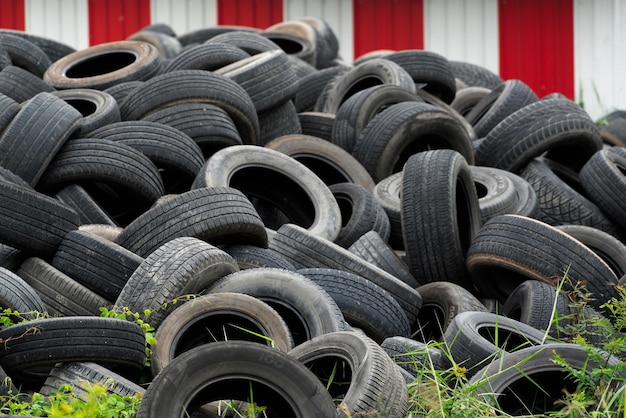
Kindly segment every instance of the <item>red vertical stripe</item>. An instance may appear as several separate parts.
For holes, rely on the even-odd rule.
[[[371,0],[353,0],[354,38],[354,54],[355,58],[369,51],[380,49],[392,49],[396,50],[411,49],[424,49],[424,22],[423,0],[389,0],[385,1]]]
[[[0,28],[25,31],[25,9],[24,0],[0,0]]]
[[[283,0],[218,0],[217,8],[218,16],[218,25],[233,25],[253,27],[263,29],[280,22],[284,20],[283,15]]]
[[[91,45],[127,39],[126,38],[151,23],[150,8],[150,0],[89,0],[89,39]]]
[[[573,0],[498,0],[500,46],[500,74],[503,79],[520,79],[530,86],[540,97],[553,92],[559,92],[574,100],[574,51]]]

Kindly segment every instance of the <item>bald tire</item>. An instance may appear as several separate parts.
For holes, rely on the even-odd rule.
[[[213,286],[208,288],[209,293],[222,293],[227,292],[243,293],[257,298],[268,304],[278,312],[288,325],[296,345],[315,337],[326,333],[350,329],[350,325],[346,321],[338,305],[323,288],[310,279],[296,272],[270,268],[259,268],[240,271],[227,276],[215,282]]]
[[[312,372],[290,355],[257,343],[242,341],[223,341],[200,346],[184,353],[175,359],[150,383],[137,413],[137,418],[182,417],[194,412],[199,406],[212,401],[226,399],[245,399],[253,391],[255,404],[266,406],[267,416],[279,416],[287,414],[304,418],[331,417],[335,415],[336,407],[324,386]],[[206,388],[209,396],[201,395],[201,399],[195,399],[191,394]],[[243,381],[243,385],[233,381]]]
[[[259,299],[242,293],[219,293],[200,296],[174,310],[161,324],[155,335],[158,344],[154,346],[151,359],[151,370],[154,377],[177,356],[198,346],[219,341],[250,341],[271,347],[286,353],[294,347],[293,338],[287,325],[278,312]]]

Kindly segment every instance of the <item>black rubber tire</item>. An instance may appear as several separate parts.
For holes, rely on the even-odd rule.
[[[313,111],[315,107],[315,103],[322,92],[326,84],[332,80],[333,78],[342,74],[349,70],[350,67],[338,65],[322,69],[300,78],[298,90],[294,98],[294,100],[298,113]]]
[[[86,136],[92,131],[106,125],[121,121],[118,103],[113,96],[108,93],[99,90],[91,89],[68,89],[52,92],[53,95],[63,100],[80,112],[82,116],[82,120],[79,131],[77,135]]]
[[[598,308],[613,297],[617,297],[617,292],[614,286],[618,279],[608,265],[591,250],[579,241],[551,226],[538,220],[516,215],[499,215],[488,220],[473,240],[467,255],[467,267],[475,285],[483,295],[504,302],[515,287],[527,279],[536,279],[555,285],[567,275],[563,288],[567,292],[577,281],[584,280],[588,291],[596,298],[590,301],[591,307]]]
[[[298,115],[293,101],[289,100],[258,114],[260,131],[260,136],[256,145],[263,146],[276,138],[286,135],[301,134],[302,131]]]
[[[88,137],[98,138],[110,140],[120,144],[125,144],[139,151],[149,158],[158,169],[164,185],[164,193],[180,193],[188,190],[192,182],[204,163],[204,159],[202,151],[195,141],[187,135],[172,127],[155,122],[143,121],[124,121],[126,122],[111,123],[88,134]]]
[[[269,39],[280,47],[283,51],[300,59],[312,66],[317,66],[317,33],[311,25],[301,20],[287,20],[273,24],[265,28],[260,34]]]
[[[257,113],[263,112],[293,98],[297,91],[299,81],[286,53],[281,50],[270,50],[242,59],[214,71],[214,73],[222,75],[236,82],[247,92],[254,104]]]
[[[330,113],[316,112],[311,111],[309,112],[302,112],[298,114],[298,119],[300,123],[300,127],[303,135],[314,136],[325,140],[331,142],[332,129],[335,122],[335,115]]]
[[[455,77],[462,81],[468,86],[478,86],[493,89],[497,87],[505,81],[502,78],[490,70],[482,66],[468,62],[456,60],[450,60],[449,63]]]
[[[479,384],[476,396],[477,402],[487,402],[503,413],[512,416],[540,416],[555,411],[554,406],[556,401],[562,399],[564,393],[574,393],[579,381],[569,378],[575,371],[589,374],[601,367],[616,368],[619,359],[600,352],[600,361],[596,358],[597,352],[592,352],[586,347],[576,344],[557,343],[543,346],[529,347],[504,356],[501,362],[491,364],[478,371],[470,381],[470,384]],[[555,355],[559,356],[568,364],[566,368],[554,361]],[[613,379],[616,383],[624,378],[623,373],[618,373]]]
[[[391,105],[403,102],[422,102],[420,98],[406,89],[396,85],[383,84],[367,88],[356,93],[343,102],[336,112],[336,117],[335,122],[332,128],[332,142],[351,153],[361,134],[371,120],[380,112]]]
[[[88,315],[97,316],[101,314],[100,307],[110,308],[113,304],[61,272],[42,259],[35,257],[28,257],[15,272],[36,291],[44,303],[48,314],[52,317],[86,316]]]
[[[339,206],[341,214],[342,226],[337,237],[333,242],[345,248],[349,247],[360,237],[364,234],[370,231],[374,231],[378,233],[384,241],[388,241],[390,234],[390,225],[388,217],[382,206],[372,195],[369,191],[362,186],[353,183],[345,182],[331,185],[329,188],[336,200]]]
[[[50,396],[54,392],[58,393],[62,386],[67,385],[71,386],[73,395],[87,403],[95,385],[99,385],[105,388],[108,395],[116,394],[123,397],[141,395],[145,394],[145,389],[141,386],[125,377],[120,375],[109,369],[93,362],[71,362],[69,363],[59,363],[51,370],[42,387],[39,393],[46,396]]]
[[[77,184],[70,184],[57,192],[54,197],[66,205],[72,208],[79,216],[80,225],[97,224],[104,225],[117,226],[117,224],[113,219],[93,197],[81,186]]]
[[[359,91],[369,87],[383,84],[396,85],[406,89],[411,93],[415,93],[415,85],[409,73],[400,66],[394,62],[380,58],[376,58],[364,62],[355,66],[348,71],[338,76],[327,83],[317,101],[314,110],[329,113],[336,113],[342,104],[350,97]]]
[[[160,123],[176,129],[191,137],[200,148],[204,161],[220,149],[233,145],[243,145],[242,140],[232,119],[222,108],[214,105],[203,103],[184,102],[170,106],[150,114],[142,119],[143,121]]]
[[[558,292],[554,286],[538,280],[528,280],[523,282],[514,289],[506,300],[501,306],[500,311],[501,314],[513,319],[527,324],[556,338],[565,337],[564,330],[569,323],[573,322],[569,317],[570,313],[570,309],[568,296],[562,292]]]
[[[347,182],[359,185],[371,192],[376,185],[370,175],[364,168],[350,153],[330,142],[318,137],[307,135],[284,135],[266,143],[265,147],[281,152],[297,160],[312,170],[328,186]]]
[[[313,371],[324,384],[326,384],[335,366],[338,371],[328,389],[332,396],[343,396],[338,408],[351,416],[370,414],[392,418],[405,417],[408,409],[408,393],[404,379],[386,352],[370,338],[354,332],[336,332],[320,336],[296,347],[288,353]]]
[[[117,222],[124,223],[115,216],[118,212],[131,212],[131,219],[137,216],[145,210],[164,194],[164,184],[158,169],[152,161],[140,151],[125,144],[118,143],[107,139],[93,138],[77,138],[66,142],[54,159],[46,169],[37,185],[37,189],[52,195],[70,184],[82,184]],[[124,197],[123,206],[119,201],[97,197],[95,190],[99,184],[104,184],[115,193]]]
[[[603,149],[594,154],[583,167],[580,172],[580,180],[583,187],[590,197],[592,201],[596,203],[613,222],[623,230],[626,230],[626,203],[623,198],[626,194],[626,155],[620,154],[609,149]]]
[[[195,237],[216,245],[232,243],[246,243],[267,248],[267,232],[258,214],[248,199],[238,190],[228,187],[205,187],[200,189],[185,192],[149,209],[124,228],[116,240],[117,243],[141,256],[145,257],[158,247],[175,238],[187,236]]]
[[[254,105],[247,92],[234,81],[223,76],[202,70],[179,70],[156,76],[145,82],[140,89],[136,89],[129,93],[120,105],[120,111],[123,120],[139,120],[154,112],[175,104],[183,102],[198,102],[216,105],[226,111],[232,119],[242,139],[244,144],[256,144],[260,134],[258,118]]]
[[[239,30],[231,30],[213,36],[205,41],[204,44],[224,43],[235,46],[243,50],[249,54],[253,55],[272,50],[279,50],[280,48],[277,44],[261,34],[261,31]]]
[[[543,332],[521,322],[499,315],[488,312],[466,311],[455,316],[446,329],[443,338],[453,361],[459,365],[467,369],[466,376],[472,376],[483,367],[491,363],[499,363],[501,357],[507,353],[516,351],[529,346],[541,345],[547,343],[547,335]]]
[[[145,42],[150,44],[156,47],[163,61],[164,60],[172,59],[179,55],[182,49],[182,46],[176,37],[177,36],[147,29],[141,29],[125,39],[127,40]]]
[[[422,285],[416,288],[422,297],[422,305],[416,321],[412,326],[416,339],[427,342],[432,340],[437,341],[442,341],[443,334],[454,317],[460,313],[470,311],[487,312],[487,308],[468,290],[454,283],[441,281],[437,281]]]
[[[538,198],[540,210],[537,219],[555,226],[566,224],[584,225],[597,228],[614,235],[618,235],[618,229],[614,224],[591,199],[589,194],[584,190],[579,174],[563,165],[545,158],[538,157],[532,160],[521,170],[520,175],[530,183]]]
[[[470,171],[476,187],[482,223],[493,216],[510,213],[517,213],[516,209],[521,204],[518,191],[510,176],[513,174],[504,170],[483,166],[470,166]]]
[[[401,102],[385,109],[375,116],[367,125],[353,148],[352,153],[363,165],[372,176],[376,183],[397,172],[401,171],[409,158],[416,153],[436,149],[451,149],[457,151],[467,160],[468,164],[474,164],[474,157],[471,140],[461,123],[448,112],[433,105],[419,102]]]
[[[0,132],[4,131],[11,121],[20,110],[21,106],[20,104],[10,97],[4,94],[0,93]]]
[[[389,244],[393,249],[404,250],[403,231],[401,219],[401,198],[400,196],[402,188],[402,172],[398,172],[387,177],[377,182],[375,187],[372,193],[375,198],[383,207],[390,221],[391,232],[390,230]]]
[[[0,309],[10,309],[15,312],[19,313],[22,318],[29,319],[35,319],[39,313],[43,315],[48,314],[44,303],[34,289],[18,275],[4,267],[0,267]]]
[[[356,274],[340,270],[324,268],[309,268],[296,271],[322,287],[330,295],[340,308],[346,321],[352,326],[360,329],[367,335],[379,344],[386,338],[392,336],[409,336],[411,331],[409,322],[404,312],[395,299],[379,286]]]
[[[258,33],[262,29],[247,26],[229,25],[220,25],[192,30],[183,34],[178,35],[178,39],[185,48],[197,44],[201,44],[218,35],[228,32],[239,31],[254,32]]]
[[[51,64],[47,69],[43,77],[46,82],[56,89],[87,88],[103,90],[121,82],[132,81],[144,81],[154,76],[158,71],[161,59],[160,55],[156,47],[146,42],[132,41],[117,41],[92,46],[69,54]]]
[[[265,267],[276,268],[287,270],[296,270],[293,264],[279,254],[274,250],[270,248],[263,248],[251,245],[242,245],[225,245],[220,248],[234,258],[238,265],[240,270]]]
[[[39,78],[42,78],[46,70],[52,63],[50,59],[44,51],[35,44],[25,38],[12,33],[0,32],[0,44],[10,57],[13,64],[30,72]]]
[[[82,115],[69,104],[49,93],[41,92],[23,104],[21,109],[15,116],[0,136],[0,165],[22,178],[33,187],[37,184],[44,172],[71,135],[77,132],[80,126]]]
[[[468,87],[459,88],[452,103],[450,103],[450,107],[454,109],[465,118],[483,97],[484,98],[492,90],[484,87],[472,86]]]
[[[25,38],[25,39],[34,44],[44,51],[49,58],[51,62],[54,62],[66,55],[76,51],[74,48],[54,39],[31,33],[17,30],[5,29],[0,29],[0,33],[8,33]]]
[[[407,256],[407,263],[414,278],[421,284],[442,280],[456,283],[469,289],[471,285],[465,264],[467,251],[481,226],[479,202],[469,166],[461,154],[452,150],[434,150],[415,154],[408,159],[403,171],[402,202],[401,216],[404,244]]]
[[[146,359],[146,339],[144,331],[138,324],[128,321],[111,318],[105,318],[89,316],[76,316],[74,317],[41,319],[18,324],[0,330],[0,338],[4,341],[3,348],[0,352],[0,365],[16,380],[21,380],[25,383],[37,383],[41,385],[54,365],[59,362],[92,361],[135,369],[144,367]]]
[[[473,107],[473,108],[465,117],[474,127],[477,137],[481,138],[486,137],[489,132],[500,122],[514,112],[526,106],[539,100],[539,99],[532,89],[521,80],[514,79],[510,79],[494,89]]]
[[[118,297],[122,289],[138,266],[143,262],[143,258],[111,241],[85,231],[75,230],[67,233],[64,238],[51,261],[51,265],[109,301],[114,302]]]
[[[369,231],[357,239],[348,249],[351,252],[368,262],[378,267],[396,277],[408,285],[414,288],[420,285],[411,274],[407,265],[392,248],[376,231]]]
[[[550,151],[568,161],[568,165],[576,171],[600,148],[602,143],[597,126],[585,111],[576,103],[568,99],[548,99],[532,103],[514,112],[495,126],[484,139],[476,151],[476,164],[495,167],[516,173],[529,162],[546,151]]]
[[[1,266],[13,272],[17,270],[22,262],[27,258],[28,258],[28,254],[21,251],[10,246],[0,243],[0,266]]]
[[[221,293],[228,292],[243,293],[257,298],[274,308],[285,321],[289,328],[296,346],[301,343],[317,336],[331,332],[349,330],[350,326],[345,320],[341,311],[337,304],[323,288],[304,276],[294,271],[271,268],[257,268],[244,270],[229,275],[219,280],[207,289],[209,293]]]
[[[615,237],[602,230],[588,226],[567,224],[557,226],[558,229],[566,233],[581,242],[601,258],[611,269],[619,279],[626,274],[626,244]]]
[[[433,346],[429,346],[425,343],[410,338],[399,336],[393,336],[385,339],[380,345],[398,366],[415,376],[425,372],[434,371],[445,371],[451,367],[451,363],[442,350]]]
[[[212,245],[193,237],[178,237],[167,242],[156,249],[144,259],[135,270],[122,288],[115,302],[115,306],[119,308],[127,307],[133,312],[139,312],[141,317],[157,330],[163,321],[176,307],[174,300],[199,293],[219,279],[240,269],[232,257],[218,248]],[[150,314],[146,315],[145,310],[150,310]]]
[[[77,229],[79,224],[79,215],[68,206],[53,198],[28,188],[4,181],[0,181],[0,242],[30,254],[48,258],[54,254],[64,237],[69,231]]]
[[[118,105],[121,104],[128,94],[137,88],[143,85],[144,82],[139,80],[121,82],[103,90],[101,90],[113,96],[118,103]]]
[[[205,164],[193,183],[192,188],[204,187],[227,186],[240,190],[259,208],[259,204],[253,199],[259,199],[264,205],[274,208],[285,214],[290,222],[303,226],[313,233],[330,240],[334,240],[338,236],[341,225],[341,213],[333,194],[317,175],[300,162],[280,152],[267,148],[248,145],[226,147],[213,155]],[[277,228],[281,225],[272,225],[264,219],[268,228]]]
[[[220,341],[250,341],[269,346],[285,353],[293,349],[294,345],[288,326],[275,309],[257,298],[241,293],[214,293],[200,296],[174,310],[161,324],[155,335],[157,343],[153,348],[150,367],[154,377],[177,356],[195,347]]]
[[[384,56],[385,59],[395,62],[407,71],[417,86],[422,89],[432,94],[448,104],[452,102],[456,93],[456,86],[454,74],[447,59],[442,55],[431,51],[412,49],[406,49],[401,51],[393,52]]]
[[[363,260],[347,250],[328,240],[313,234],[302,228],[292,224],[284,224],[272,239],[270,248],[273,248],[294,264],[295,268],[327,268],[343,270],[359,275],[376,284],[391,294],[404,310],[410,323],[414,322],[422,302],[419,294],[415,289],[383,270]]]
[[[331,25],[323,18],[310,16],[299,19],[299,20],[312,26],[316,33],[316,49],[317,57],[315,67],[319,69],[323,69],[332,66],[334,60],[338,58],[339,45],[339,41]]]
[[[304,418],[335,417],[335,406],[328,392],[316,376],[302,364],[289,355],[257,343],[242,341],[222,341],[197,347],[177,357],[150,383],[137,413],[137,418],[156,418],[165,416],[182,418],[194,413],[200,406],[212,401],[224,399],[237,399],[246,400],[252,390],[256,405],[266,406],[265,413],[269,416],[296,416]]]
[[[600,134],[604,144],[615,146],[626,147],[626,135],[623,133],[626,129],[626,119],[620,118],[609,120],[609,122],[600,128]]]
[[[199,44],[185,49],[178,54],[163,66],[160,72],[163,73],[181,70],[187,70],[191,69],[198,70],[214,71],[220,68],[246,58],[250,57],[250,54],[233,45],[222,43],[211,43],[207,44]]]
[[[11,65],[4,68],[0,71],[0,93],[10,97],[18,103],[22,103],[42,92],[53,92],[55,89],[33,74],[24,69]]]

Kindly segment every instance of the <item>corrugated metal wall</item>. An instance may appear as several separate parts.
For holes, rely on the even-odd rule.
[[[467,61],[487,68],[497,73],[499,69],[499,33],[497,16],[498,10],[498,0],[474,0],[470,1],[462,0],[424,0],[424,48],[431,51],[441,54],[451,60]]]
[[[26,30],[31,33],[51,38],[67,44],[79,49],[85,48],[89,46],[88,6],[86,0],[28,0],[25,5],[26,13]]]
[[[225,25],[237,25],[255,27],[263,29],[273,24],[283,20],[283,0],[218,0],[217,8],[218,12],[218,24]]]
[[[354,0],[353,5],[354,27],[354,57],[357,58],[361,55],[371,50],[384,49],[400,50],[407,49],[424,49],[424,31],[423,0],[391,0],[382,2],[377,0]]]
[[[138,29],[151,24],[150,4],[150,0],[89,0],[89,40],[91,45],[96,44],[124,39],[136,32]]]
[[[166,23],[170,25],[177,34],[183,34],[195,30],[210,27],[217,25],[217,0],[179,0],[175,1],[169,0],[152,0],[151,5],[152,21]]]
[[[333,29],[339,41],[340,45],[339,55],[346,61],[352,61],[354,55],[353,36],[353,15],[352,6],[353,0],[323,0],[313,1],[291,0],[284,0],[284,7],[283,11],[285,20],[292,20],[304,17],[311,16],[323,18]]]
[[[2,8],[0,11],[0,28],[23,30],[25,29],[25,15],[24,0],[2,0]]]
[[[500,0],[498,9],[499,13],[500,50],[500,75],[505,79],[521,79],[533,89],[540,97],[553,92],[559,92],[570,98],[574,98],[574,57],[573,5],[572,0]]]
[[[577,99],[582,102],[586,110],[595,117],[602,116],[615,108],[626,109],[626,37],[626,4],[621,0],[575,0],[574,4],[575,86]]]
[[[450,59],[469,61],[486,67],[506,78],[521,78],[541,94],[557,90],[581,102],[593,118],[598,117],[616,108],[626,109],[626,79],[622,74],[626,65],[626,30],[621,28],[626,20],[626,4],[623,0],[320,0],[315,2],[302,0],[0,0],[0,27],[24,30],[61,41],[80,50],[94,43],[122,39],[149,23],[156,22],[169,23],[179,35],[192,30],[223,24],[249,24],[264,28],[273,22],[317,15],[328,21],[340,40],[340,54],[347,62],[367,51],[378,48],[422,48],[440,53]]]

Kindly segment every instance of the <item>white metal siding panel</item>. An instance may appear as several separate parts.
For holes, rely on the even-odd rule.
[[[438,53],[451,60],[467,61],[487,68],[496,73],[499,71],[498,16],[498,0],[424,0],[424,49]]]
[[[87,0],[26,0],[25,5],[25,30],[30,33],[50,38],[57,41],[64,43],[77,49],[82,49],[89,46],[88,23],[88,11]]]
[[[347,62],[352,62],[354,58],[353,13],[352,4],[352,0],[322,0],[318,1],[294,0],[284,0],[283,7],[284,20],[294,20],[309,16],[319,17],[327,21],[335,33],[339,41],[340,46],[339,55]]]
[[[194,30],[217,26],[217,0],[151,0],[151,17],[153,23],[161,22],[169,24],[178,35],[181,35]]]
[[[626,46],[626,31],[622,27],[626,19],[626,5],[622,4],[622,0],[575,0],[574,7],[574,53],[576,90],[576,100],[582,103],[585,109],[594,119],[598,118],[617,108],[626,110],[626,78],[622,75],[626,66],[626,55],[623,50]]]

